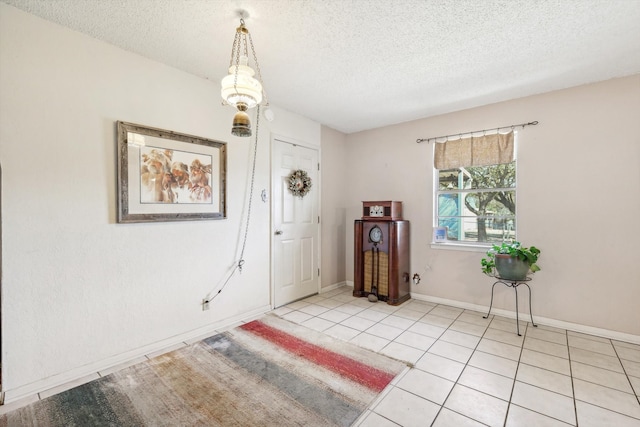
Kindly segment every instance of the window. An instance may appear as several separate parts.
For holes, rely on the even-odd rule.
[[[510,163],[482,166],[470,166],[451,169],[436,170],[435,226],[447,227],[447,240],[471,243],[491,243],[516,238],[516,161]]]

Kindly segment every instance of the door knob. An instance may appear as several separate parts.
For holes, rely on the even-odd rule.
[[[282,235],[283,233],[283,231],[281,230],[276,230],[274,234],[277,235]]]

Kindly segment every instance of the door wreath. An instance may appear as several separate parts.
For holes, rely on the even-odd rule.
[[[304,197],[310,190],[312,186],[312,182],[306,171],[302,170],[296,170],[292,172],[288,179],[289,184],[288,188],[294,196]]]

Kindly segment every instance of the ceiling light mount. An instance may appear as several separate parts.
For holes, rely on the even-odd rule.
[[[233,121],[232,134],[237,136],[248,137],[252,135],[250,120],[246,111],[264,102],[264,105],[269,105],[263,87],[261,72],[251,35],[243,19],[249,14],[239,9],[240,25],[236,29],[227,76],[222,79],[221,86],[221,94],[223,101],[223,105],[231,105],[239,111],[235,116]],[[252,59],[255,70],[248,62]]]

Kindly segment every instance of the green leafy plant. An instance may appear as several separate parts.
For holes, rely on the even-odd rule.
[[[515,241],[513,242],[504,242],[499,245],[494,245],[486,253],[487,257],[481,260],[482,273],[492,276],[495,275],[495,258],[496,254],[506,254],[517,258],[529,265],[529,268],[532,273],[541,270],[537,263],[541,251],[534,246],[527,247],[523,247],[520,242]]]

